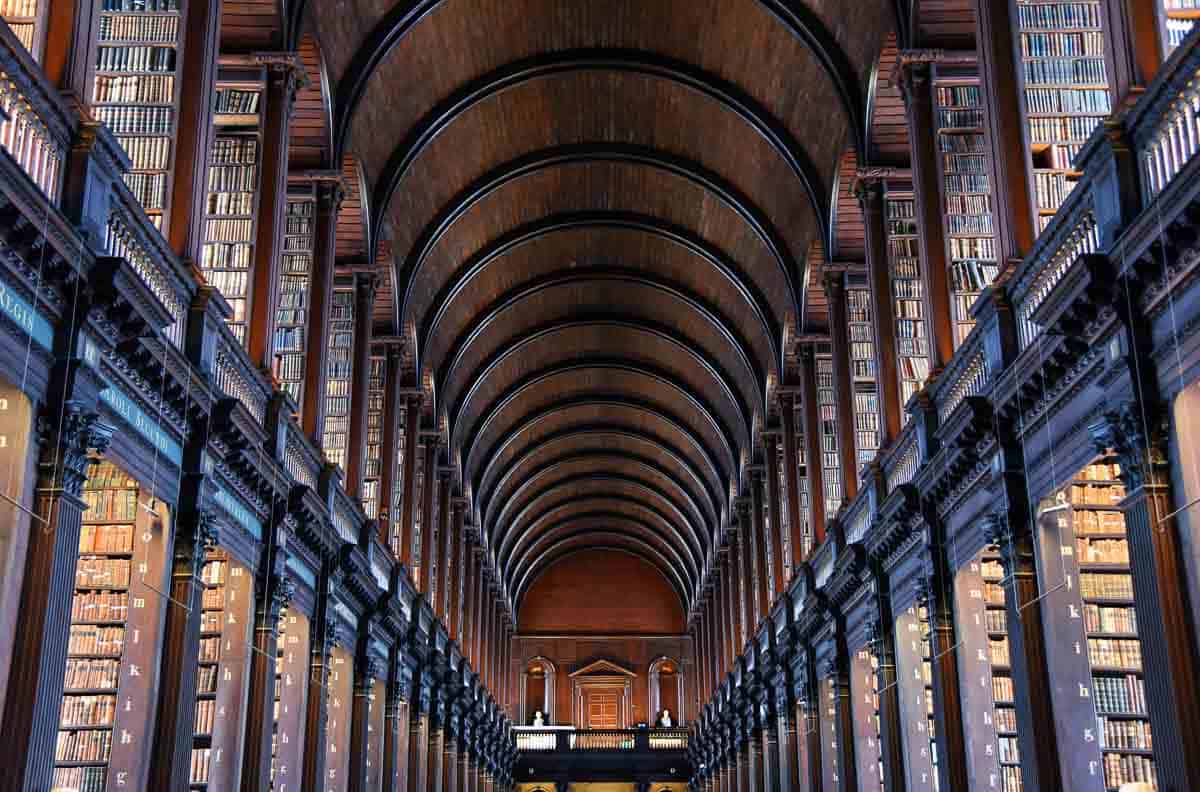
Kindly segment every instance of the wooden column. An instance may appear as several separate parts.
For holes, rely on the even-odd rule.
[[[1089,427],[1098,453],[1116,453],[1127,495],[1120,504],[1125,516],[1134,598],[1144,668],[1152,670],[1144,675],[1146,701],[1151,723],[1158,788],[1165,790],[1200,790],[1200,695],[1199,664],[1192,625],[1193,617],[1188,600],[1187,574],[1184,560],[1187,554],[1175,518],[1183,504],[1172,503],[1171,478],[1167,454],[1168,438],[1167,420],[1154,403],[1156,380],[1145,374],[1141,401],[1132,400],[1114,406]],[[1131,348],[1137,360],[1149,360],[1150,336],[1134,332]]]
[[[464,525],[464,531],[461,539],[462,543],[462,551],[461,566],[463,578],[460,594],[461,620],[459,626],[459,642],[461,652],[470,665],[471,657],[471,639],[474,617],[472,604],[472,593],[474,582],[474,538],[470,527]]]
[[[905,105],[909,131],[912,174],[917,217],[918,241],[924,288],[924,304],[929,343],[930,373],[940,371],[953,356],[954,343],[947,256],[947,247],[941,203],[941,181],[939,165],[941,154],[938,150],[931,64],[925,54],[901,53],[898,68],[898,78]]]
[[[304,738],[302,789],[322,789],[325,784],[327,741],[328,680],[330,665],[330,655],[337,631],[334,625],[335,615],[330,613],[331,583],[336,567],[334,561],[326,560],[323,564],[317,588],[317,596],[310,643],[310,669]]]
[[[339,176],[317,180],[314,226],[314,249],[309,291],[310,299],[309,321],[305,341],[305,379],[301,415],[303,431],[319,448],[323,440],[327,372],[325,362],[328,345],[329,320],[334,280],[337,217],[345,192]]]
[[[775,725],[776,719],[769,716],[766,721],[761,723],[758,737],[760,741],[759,749],[761,753],[760,776],[756,787],[766,792],[775,792],[782,789],[783,782],[781,772],[784,766],[780,755],[778,735]],[[767,695],[773,697],[768,685]]]
[[[763,489],[764,481],[764,472],[762,466],[756,465],[750,468],[750,504],[749,508],[750,528],[754,550],[751,578],[752,586],[754,590],[753,600],[755,604],[753,611],[755,615],[754,621],[756,628],[768,615],[772,604],[771,591],[771,577],[769,573],[767,525],[764,519]]]
[[[748,505],[743,497],[735,500],[735,505],[730,537],[731,549],[731,583],[735,624],[735,639],[734,650],[735,656],[740,654],[748,640],[748,613],[746,605],[747,595],[751,592],[750,582],[747,575],[747,553],[746,530],[748,526]]]
[[[825,537],[826,516],[824,476],[821,440],[821,428],[817,400],[815,349],[811,343],[800,346],[802,402],[804,421],[804,438],[807,450],[805,469],[809,486],[809,514],[812,526],[814,548],[821,544]]]
[[[844,790],[853,790],[858,788],[857,783],[858,768],[854,751],[853,716],[852,712],[851,689],[847,666],[848,660],[844,646],[838,648],[838,659],[836,668],[831,670],[829,680],[835,700],[835,718],[836,750],[840,782]],[[839,636],[838,643],[843,645],[843,641]],[[891,787],[891,789],[900,789],[903,787]]]
[[[370,789],[367,764],[371,702],[370,698],[376,678],[381,671],[374,657],[364,656],[360,653],[354,664],[353,698],[351,712],[350,741],[349,747],[347,792],[377,792]],[[258,789],[269,789],[269,785]],[[248,789],[244,792],[252,792]]]
[[[850,503],[857,494],[858,480],[858,450],[856,444],[855,419],[854,413],[847,298],[845,285],[846,273],[842,271],[825,271],[824,288],[829,308],[829,318],[834,380],[834,394],[838,426],[838,435],[845,503]]]
[[[765,465],[766,497],[770,517],[769,536],[771,559],[771,589],[770,604],[785,591],[788,583],[785,572],[782,519],[784,511],[780,489],[778,435],[774,433],[763,433]]]
[[[408,755],[408,792],[426,792],[429,727],[428,713],[429,701],[428,682],[421,678],[428,672],[422,668],[414,680],[414,695],[410,709]]]
[[[437,703],[433,703],[430,710],[426,786],[427,792],[442,792],[445,731],[444,730],[444,709]]]
[[[8,734],[6,749],[0,753],[0,777],[6,790],[33,792],[49,789],[54,765],[56,739],[62,705],[71,608],[83,513],[87,507],[81,496],[87,473],[89,451],[105,452],[113,431],[98,422],[97,415],[78,402],[68,401],[50,415],[62,418],[40,422],[40,453],[34,510],[40,520],[29,529],[16,630],[10,639],[14,646],[3,715],[3,733]]]
[[[81,3],[76,0],[46,0],[45,5],[45,44],[38,59],[47,78],[60,90],[74,95],[84,102],[90,101],[93,92],[88,76],[95,61],[95,49],[91,40],[93,27],[99,6],[91,3]]]
[[[460,590],[463,570],[461,557],[462,539],[465,528],[464,524],[467,501],[461,497],[453,497],[450,507],[451,511],[448,532],[450,551],[447,560],[446,605],[446,618],[445,625],[451,640],[460,643],[459,635],[463,617],[462,613],[463,607]]]
[[[403,496],[401,522],[396,531],[400,544],[400,561],[412,576],[415,559],[412,556],[412,537],[414,529],[414,520],[418,506],[415,502],[416,496],[416,464],[422,397],[418,394],[410,394],[407,398],[405,412],[403,471]]]
[[[380,463],[379,523],[380,539],[390,548],[393,523],[397,518],[394,492],[396,467],[400,462],[397,456],[400,413],[403,397],[401,393],[402,347],[399,343],[388,343],[385,362],[385,382],[381,456]]]
[[[262,120],[261,176],[251,289],[249,324],[247,331],[247,347],[252,361],[263,371],[272,371],[274,364],[274,340],[278,301],[279,271],[284,243],[284,221],[287,205],[288,148],[291,117],[297,91],[305,73],[296,53],[266,53],[254,56],[254,60],[267,67],[267,82]]]
[[[399,646],[393,646],[389,658],[387,697],[385,715],[385,732],[383,738],[383,792],[407,792],[407,771],[409,708],[409,680],[403,667],[403,652]]]
[[[800,506],[800,483],[795,424],[795,399],[791,391],[780,392],[779,400],[783,438],[783,455],[782,464],[787,483],[787,505],[789,520],[790,540],[793,572],[804,560],[804,540]],[[811,471],[812,465],[806,465],[806,471]],[[810,506],[813,499],[810,491]]]
[[[1026,136],[1021,107],[1019,68],[1014,42],[1014,33],[1018,28],[1013,4],[1008,0],[974,0],[980,77],[979,84],[985,112],[986,138],[990,155],[987,159],[992,194],[997,260],[1003,269],[1009,261],[1021,258],[1030,250],[1037,235],[1032,194],[1033,181],[1030,162],[1026,152]]]
[[[255,619],[246,704],[242,759],[241,792],[256,792],[270,785],[276,682],[277,643],[281,610],[290,598],[293,587],[287,576],[284,554],[279,548],[283,541],[268,542],[263,553],[255,588]],[[277,505],[269,527],[277,526],[280,534],[293,528],[281,528],[287,519],[286,504]]]
[[[1007,507],[990,515],[989,532],[991,541],[998,546],[1005,575],[1004,585],[1011,672],[1013,681],[1022,784],[1024,792],[1046,792],[1063,789],[1052,705],[1053,684],[1049,674],[1043,616],[1036,570],[1035,546],[1020,447],[1013,441],[1001,452],[1006,469],[999,480],[1006,496],[1002,501]],[[1015,431],[1007,434],[1001,426],[1002,436],[1016,437]]]
[[[855,180],[854,188],[863,216],[867,260],[871,289],[875,336],[875,347],[881,418],[880,443],[881,449],[897,437],[902,427],[902,415],[897,364],[898,358],[895,330],[895,310],[888,261],[885,212],[882,180],[861,175]]]
[[[438,538],[439,542],[438,557],[439,568],[438,572],[437,593],[434,609],[445,627],[449,630],[449,598],[452,576],[454,517],[451,510],[452,469],[445,467],[438,473],[438,517],[439,525]]]
[[[181,81],[174,148],[174,168],[162,230],[172,249],[183,259],[198,266],[204,239],[204,218],[210,150],[214,135],[212,121],[216,84],[221,6],[220,0],[189,0],[186,6],[186,20],[180,20],[184,26],[183,49],[184,62],[176,72],[175,79]]]
[[[444,742],[444,754],[442,762],[443,769],[442,792],[459,792],[459,756],[457,742],[457,736],[447,731]]]
[[[365,463],[367,415],[369,405],[370,353],[372,342],[373,320],[372,312],[375,299],[377,281],[374,273],[357,273],[355,277],[355,323],[349,430],[347,444],[347,454],[345,490],[353,499],[361,499],[361,488]]]
[[[436,530],[433,517],[436,487],[435,480],[435,471],[440,444],[440,437],[431,433],[424,436],[423,455],[424,453],[422,493],[421,502],[418,506],[421,510],[421,528],[419,566],[420,570],[417,586],[418,591],[428,599],[432,596],[433,579],[431,574],[435,550]]]
[[[1101,0],[1101,22],[1105,37],[1104,47],[1114,109],[1130,104],[1138,97],[1130,92],[1146,87],[1153,79],[1166,56],[1159,32],[1158,12],[1162,2],[1145,2],[1141,0]]]
[[[963,702],[959,677],[959,654],[955,623],[953,577],[954,571],[945,539],[945,529],[938,519],[934,507],[927,503],[925,520],[931,541],[929,551],[929,597],[926,605],[930,630],[929,641],[935,728],[938,755],[936,768],[939,778],[939,789],[969,789],[970,770],[968,766],[966,738],[963,717]]]

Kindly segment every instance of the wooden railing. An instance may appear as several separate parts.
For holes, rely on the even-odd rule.
[[[649,751],[687,751],[689,734],[686,729],[637,729],[627,730],[515,729],[517,750],[529,752],[626,752]]]
[[[57,91],[30,57],[24,46],[5,23],[0,22],[0,147],[7,151],[37,186],[56,204],[60,196],[63,166],[75,132],[72,115],[60,98]]]

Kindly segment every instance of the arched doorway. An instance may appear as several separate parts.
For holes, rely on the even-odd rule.
[[[680,664],[672,658],[661,656],[650,665],[648,691],[649,695],[648,710],[654,725],[660,724],[664,710],[670,710],[672,726],[683,726],[685,714],[684,680]]]
[[[526,662],[521,679],[521,723],[526,726],[533,725],[535,714],[539,711],[543,713],[543,725],[550,725],[554,722],[556,674],[557,670],[554,664],[545,657],[537,656]]]

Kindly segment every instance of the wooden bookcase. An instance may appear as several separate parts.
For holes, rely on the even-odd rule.
[[[820,440],[822,455],[821,460],[826,514],[831,517],[836,514],[842,503],[844,490],[840,460],[836,398],[835,400],[832,349],[831,344],[818,344],[815,349],[816,387]]]
[[[1160,32],[1164,54],[1169,56],[1189,34],[1200,17],[1200,0],[1159,0],[1159,8]]]
[[[872,300],[866,275],[848,274],[846,282],[847,314],[849,329],[851,374],[855,428],[856,468],[859,472],[876,457],[880,442],[879,407],[874,335]]]
[[[383,776],[384,743],[386,699],[386,683],[382,680],[376,679],[368,696],[368,705],[369,709],[366,758],[367,790],[384,789]]]
[[[276,691],[272,753],[271,783],[274,790],[299,790],[302,771],[308,676],[310,621],[303,612],[295,608],[289,608],[281,615],[279,636],[277,642]]]
[[[353,696],[353,656],[347,649],[336,644],[330,652],[330,665],[327,675],[327,739],[325,768],[326,780],[324,787],[325,792],[346,792],[349,772],[349,753]]]
[[[379,515],[380,493],[379,489],[382,471],[383,426],[386,379],[386,356],[371,356],[368,390],[366,454],[365,455],[362,488],[360,495],[364,511],[369,519],[377,519]]]
[[[299,405],[303,405],[304,369],[306,352],[305,346],[309,317],[311,278],[314,252],[315,189],[311,184],[289,187],[286,207],[284,247],[280,264],[274,345],[274,373],[282,389]]]
[[[189,782],[191,790],[229,789],[235,787],[240,771],[236,759],[242,731],[240,721],[244,706],[248,676],[249,628],[252,624],[253,590],[252,573],[220,548],[209,551],[202,570],[201,627],[197,677],[197,701]]]
[[[1144,691],[1144,677],[1124,515],[1119,505],[1126,493],[1118,477],[1120,468],[1113,460],[1101,459],[1079,471],[1056,497],[1039,508],[1039,578],[1044,582],[1047,613],[1056,614],[1056,622],[1047,629],[1047,657],[1057,690],[1065,693],[1053,703],[1065,774],[1103,775],[1105,789],[1116,790],[1124,783],[1139,781],[1156,782],[1150,725]],[[1078,723],[1095,724],[1095,729],[1080,730]],[[1078,583],[1072,586],[1059,585],[1068,580]]]
[[[325,422],[322,446],[327,459],[345,471],[350,419],[355,325],[355,293],[352,284],[346,286],[339,284],[332,296],[327,356]]]
[[[397,423],[395,435],[397,447],[393,456],[393,488],[390,507],[389,524],[389,544],[395,558],[400,559],[402,555],[403,528],[402,524],[403,504],[405,490],[404,483],[404,473],[405,445],[408,441],[405,429],[407,422],[407,399],[401,399],[397,412]]]
[[[40,60],[42,32],[44,27],[45,4],[39,0],[0,0],[0,15],[9,25],[15,35],[36,60]]]
[[[413,563],[410,571],[413,583],[420,589],[425,571],[420,563],[422,558],[422,544],[425,540],[423,520],[424,487],[429,483],[425,472],[425,442],[417,438],[413,438],[416,445],[415,453],[412,519],[412,535],[406,539],[410,545],[411,556]]]
[[[947,250],[948,280],[951,292],[954,347],[961,344],[974,325],[970,310],[981,291],[992,283],[998,275],[995,247],[990,179],[987,170],[987,152],[981,94],[977,78],[950,77],[936,80],[935,90],[937,136]]]
[[[96,118],[108,125],[132,161],[133,169],[123,178],[154,224],[165,233],[164,218],[169,209],[173,168],[173,145],[178,119],[180,51],[185,18],[181,11],[181,0],[100,0],[100,12],[97,21],[92,106]]]
[[[1072,161],[1093,130],[1110,113],[1111,101],[1106,70],[1101,8],[1099,0],[1084,0],[1080,2],[1048,2],[1033,0],[1016,0],[1017,18],[1017,51],[1020,56],[1020,74],[1028,144],[1033,176],[1033,199],[1039,232],[1045,228],[1080,176],[1072,167]]]
[[[853,728],[855,743],[855,755],[858,761],[859,789],[863,792],[876,789],[885,792],[881,750],[878,681],[879,664],[877,655],[869,644],[855,651],[850,660]]]
[[[218,76],[213,121],[215,128],[207,175],[204,236],[200,267],[208,283],[216,288],[229,303],[234,312],[227,324],[241,343],[245,344],[254,261],[262,153],[260,113],[265,86],[263,69],[221,69]]]
[[[930,726],[931,710],[928,627],[922,615],[924,607],[914,601],[900,609],[895,618],[895,641],[897,688],[900,714],[900,728],[905,758],[906,788],[915,792],[929,792],[937,790],[937,780],[933,749],[933,733]],[[892,577],[893,595],[899,579]]]
[[[105,792],[121,788],[143,788],[148,770],[148,755],[143,749],[154,725],[157,653],[166,574],[167,510],[161,503],[145,497],[136,481],[111,462],[93,465],[82,496],[88,505],[83,517],[72,604],[68,657],[64,671],[65,685],[55,757],[54,787],[88,792]]]
[[[889,274],[894,308],[898,371],[901,405],[905,404],[923,385],[929,374],[929,348],[926,322],[924,284],[922,278],[914,195],[909,184],[899,185],[888,183],[885,194],[886,228]],[[906,422],[909,415],[905,412],[902,419]]]
[[[932,685],[932,653],[931,630],[927,606],[919,604],[916,609],[916,619],[920,630],[922,655],[921,672],[925,704],[927,747],[932,776],[932,788],[937,791],[940,787],[938,772],[938,756],[935,723],[933,686]]]

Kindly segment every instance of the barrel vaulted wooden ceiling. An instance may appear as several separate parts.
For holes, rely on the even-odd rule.
[[[532,580],[552,562],[587,547],[629,551],[656,565],[690,608],[747,465],[761,458],[757,433],[774,422],[772,395],[790,377],[788,344],[825,320],[823,302],[812,295],[826,251],[862,257],[861,219],[847,197],[848,181],[874,133],[867,93],[895,30],[911,28],[905,2],[820,0],[347,0],[306,4],[301,51],[305,67],[320,83],[302,96],[305,122],[292,138],[303,142],[305,162],[335,163],[353,178],[354,213],[342,212],[359,256],[386,248],[384,289],[374,315],[382,333],[407,338],[412,384],[426,389],[427,426],[439,428],[514,609]],[[963,0],[931,0],[945,14],[947,37],[963,31]],[[262,3],[226,2],[226,16],[252,17]]]

